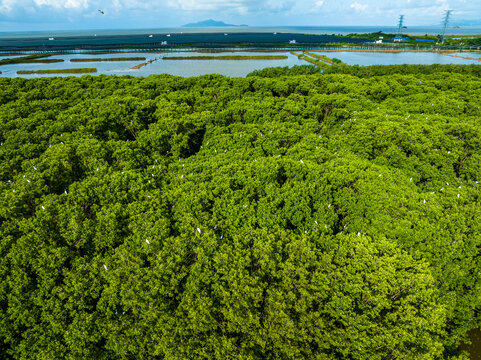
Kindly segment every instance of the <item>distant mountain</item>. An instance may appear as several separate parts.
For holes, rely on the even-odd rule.
[[[193,23],[189,23],[181,26],[184,27],[223,27],[242,26],[248,26],[246,25],[239,25],[227,24],[221,21],[216,21],[212,19],[208,19],[208,20],[201,21]]]

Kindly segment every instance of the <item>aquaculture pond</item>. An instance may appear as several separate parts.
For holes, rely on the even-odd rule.
[[[390,65],[413,64],[480,64],[480,61],[466,59],[455,56],[451,56],[433,52],[377,52],[358,52],[341,51],[337,52],[315,52],[332,58],[337,58],[350,65],[359,65],[363,66],[376,65]],[[478,58],[481,54],[477,53],[457,53],[452,55],[474,58]]]
[[[288,52],[228,52],[216,53],[182,52],[142,53],[87,54],[54,55],[50,58],[60,59],[65,61],[50,64],[40,63],[23,63],[0,66],[1,76],[12,77],[19,76],[33,78],[41,76],[69,76],[69,74],[27,75],[19,75],[16,71],[35,70],[71,69],[88,68],[97,68],[97,74],[118,75],[146,76],[154,74],[161,74],[165,73],[180,76],[196,76],[214,73],[230,76],[244,76],[253,71],[269,67],[302,65],[307,64]],[[184,57],[203,56],[227,56],[225,55],[240,56],[263,56],[280,55],[287,56],[287,59],[267,60],[192,60],[163,60],[164,57],[180,56]],[[72,62],[71,59],[79,59],[118,58],[120,57],[145,57],[146,61],[110,61]],[[132,69],[144,63],[148,63],[136,69]],[[74,74],[78,76],[83,74]]]

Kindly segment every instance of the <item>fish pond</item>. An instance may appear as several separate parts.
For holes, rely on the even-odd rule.
[[[24,77],[31,78],[47,76],[81,76],[83,73],[73,74],[18,74],[17,71],[34,71],[75,69],[94,68],[98,70],[92,75],[118,75],[145,76],[164,73],[183,77],[196,76],[214,73],[229,76],[238,76],[242,77],[253,71],[269,67],[289,67],[309,64],[288,52],[249,52],[229,52],[213,53],[191,52],[165,52],[159,53],[149,52],[102,54],[75,54],[53,55],[47,59],[58,59],[63,61],[54,63],[21,63],[4,65],[0,66],[1,76],[8,77]],[[337,58],[350,65],[366,66],[371,65],[421,64],[480,64],[481,53],[462,53],[444,54],[429,52],[402,52],[394,53],[337,51],[339,52],[315,52],[333,58]],[[201,60],[197,59],[189,60],[168,60],[163,58],[174,57],[198,57],[201,56],[245,56],[250,58],[239,60]],[[95,61],[95,59],[124,58],[135,58],[145,58],[145,60]],[[256,56],[284,56],[284,59],[255,59]],[[0,60],[6,58],[11,58],[15,56],[0,56]],[[80,60],[93,60],[91,61],[74,62]]]

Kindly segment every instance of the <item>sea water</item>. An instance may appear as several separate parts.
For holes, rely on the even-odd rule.
[[[234,33],[265,32],[270,33],[279,32],[314,34],[334,34],[347,35],[353,33],[371,33],[381,31],[385,33],[397,33],[397,26],[291,26],[293,27],[286,26],[282,27],[217,27],[195,28],[169,28],[147,29],[108,29],[90,30],[40,31],[18,32],[0,32],[0,40],[4,39],[25,38],[73,37],[82,36],[108,36],[139,35],[143,34],[148,35],[164,34],[197,33]],[[409,27],[403,30],[404,34],[422,35],[426,34],[431,35],[436,35],[442,32],[442,26],[417,26],[413,27]],[[448,28],[447,35],[481,35],[481,27],[461,27],[459,28]]]

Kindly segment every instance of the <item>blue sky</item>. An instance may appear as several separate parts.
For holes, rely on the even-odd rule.
[[[367,26],[371,25],[388,26],[397,24],[399,14],[404,14],[406,26],[438,25],[441,21],[445,9],[454,9],[452,23],[462,26],[470,23],[481,25],[481,0],[401,0],[397,1],[385,0],[102,0],[0,0],[0,31],[14,31],[100,29],[177,27],[190,22],[194,22],[211,18],[233,24],[246,24],[250,26],[324,26],[347,25]],[[104,14],[99,13],[99,9],[103,10]]]

